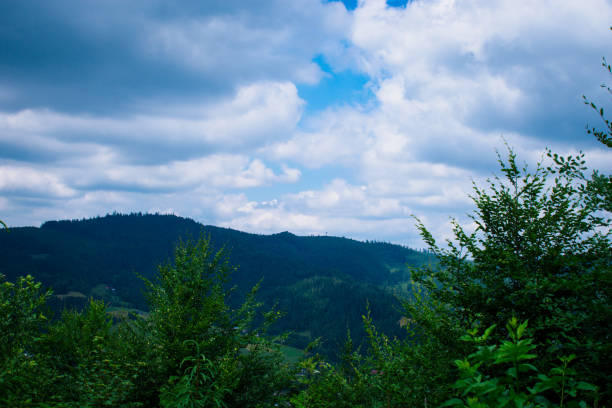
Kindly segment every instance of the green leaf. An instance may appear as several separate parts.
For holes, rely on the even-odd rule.
[[[449,400],[440,405],[441,408],[444,407],[464,407],[466,406],[462,400],[458,398],[453,398]]]
[[[580,390],[589,391],[593,391],[593,392],[597,391],[597,387],[594,385],[586,382],[580,381],[576,383],[575,387]]]
[[[517,331],[517,337],[518,339],[522,338],[524,332],[527,327],[528,323],[528,320],[525,320],[523,323],[518,326]]]

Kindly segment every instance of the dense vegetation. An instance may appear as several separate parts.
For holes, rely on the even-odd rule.
[[[584,155],[562,157],[551,152],[533,170],[521,165],[510,147],[506,158],[498,157],[502,175],[487,181],[486,187],[474,186],[473,200],[475,209],[471,216],[477,228],[470,232],[454,221],[454,239],[440,247],[425,226],[417,220],[423,239],[440,260],[440,264],[413,271],[413,297],[403,303],[409,333],[401,338],[391,338],[377,331],[372,319],[368,316],[363,319],[369,336],[368,349],[355,351],[348,339],[342,365],[331,366],[312,359],[302,363],[303,367],[322,372],[306,381],[306,388],[294,399],[298,406],[349,407],[453,406],[458,407],[540,407],[607,406],[612,399],[611,357],[612,349],[612,255],[610,237],[610,213],[612,206],[612,178],[596,171],[587,176]],[[604,119],[605,131],[588,128],[608,148],[612,130],[603,110],[586,100]],[[611,66],[604,61],[604,67],[612,74]]]
[[[170,215],[133,214],[129,215],[114,215],[85,220],[47,222],[40,228],[12,228],[9,234],[0,234],[0,271],[10,282],[29,273],[55,292],[48,302],[55,311],[64,308],[83,308],[90,296],[104,301],[113,313],[148,311],[148,306],[143,295],[145,284],[139,275],[151,280],[157,265],[170,258],[174,246],[181,237],[209,237],[215,251],[224,248],[236,268],[228,285],[237,287],[228,300],[229,304],[237,307],[240,300],[261,280],[258,298],[269,308],[275,305],[287,314],[270,329],[273,333],[292,332],[287,344],[303,348],[315,338],[323,337],[321,353],[334,360],[349,328],[358,344],[365,338],[361,317],[368,301],[377,323],[390,334],[399,335],[400,303],[392,293],[407,290],[406,281],[409,277],[409,266],[418,267],[433,260],[433,256],[396,245],[376,242],[363,242],[342,238],[322,236],[300,237],[286,232],[273,235],[258,235],[198,224],[191,220]]]
[[[593,179],[585,177],[583,156],[562,158],[549,152],[549,166],[541,164],[535,169],[519,168],[514,153],[509,149],[508,159],[500,161],[503,177],[490,180],[487,188],[474,187],[473,200],[477,210],[471,215],[476,224],[476,231],[468,232],[454,223],[455,240],[447,242],[447,248],[440,247],[422,223],[417,222],[423,237],[441,261],[435,268],[422,268],[414,272],[415,296],[404,303],[409,335],[393,339],[377,331],[371,318],[365,317],[370,342],[365,353],[355,352],[348,343],[343,366],[325,366],[324,374],[308,382],[308,388],[300,395],[302,406],[436,406],[446,401],[449,406],[491,407],[514,406],[605,406],[612,398],[611,384],[612,320],[612,254],[610,244],[610,215],[603,209],[610,204],[610,195],[593,193]],[[305,366],[314,369],[317,363],[310,360]],[[451,366],[454,360],[459,372],[460,378]],[[339,402],[335,391],[343,396]],[[508,328],[504,332],[495,326]]]
[[[485,187],[474,186],[474,232],[454,222],[454,240],[438,245],[424,224],[416,220],[422,236],[440,262],[420,265],[411,272],[410,295],[402,298],[404,332],[396,337],[381,330],[372,303],[362,320],[367,342],[360,346],[349,329],[339,362],[333,364],[316,353],[317,341],[309,346],[309,352],[296,366],[284,362],[279,347],[285,336],[271,337],[267,331],[282,314],[257,302],[257,284],[237,302],[229,281],[232,270],[223,252],[213,248],[207,238],[178,244],[172,262],[160,265],[155,276],[144,277],[149,315],[128,317],[115,325],[103,302],[92,299],[83,311],[66,311],[59,319],[50,319],[46,309],[51,293],[29,275],[0,283],[0,405],[14,407],[257,407],[280,406],[307,407],[569,407],[608,406],[612,398],[612,304],[612,255],[610,233],[612,198],[612,178],[597,172],[587,175],[583,155],[563,157],[550,152],[533,170],[521,165],[510,147],[506,157],[499,156],[501,175],[488,181]],[[360,286],[338,273],[324,273],[293,280],[281,289],[297,302],[304,293],[349,294]],[[62,231],[84,225],[77,223],[54,223],[41,228]],[[612,129],[606,120],[607,130],[593,134],[609,148]],[[290,247],[279,245],[278,258],[287,255]],[[353,278],[368,279],[367,271],[359,269]],[[289,234],[282,235],[289,241],[299,239]],[[112,227],[105,238],[114,239]]]
[[[128,319],[114,326],[103,302],[92,300],[82,312],[66,311],[59,320],[51,321],[45,311],[45,302],[51,295],[51,291],[43,291],[31,276],[20,278],[15,283],[0,282],[0,312],[3,318],[0,327],[0,405],[10,407],[32,406],[75,407],[97,406],[122,407],[154,406],[171,407],[186,406],[271,406],[284,397],[278,391],[288,389],[289,369],[282,361],[278,348],[265,334],[265,328],[279,316],[275,310],[264,313],[263,323],[254,328],[253,321],[259,306],[252,291],[238,308],[229,307],[226,301],[229,294],[226,285],[230,268],[222,253],[212,251],[207,239],[177,245],[173,263],[161,265],[155,279],[147,282],[147,296],[150,312],[147,318]]]
[[[74,291],[90,294],[90,289],[101,283],[114,287],[117,295],[137,308],[144,308],[146,304],[141,292],[143,285],[134,272],[150,278],[158,264],[171,256],[173,247],[181,237],[209,236],[216,250],[225,247],[237,268],[233,281],[243,293],[263,278],[263,290],[297,283],[302,279],[317,276],[332,276],[380,286],[392,286],[406,279],[408,272],[406,264],[415,267],[430,261],[426,254],[396,245],[370,242],[365,243],[343,238],[321,236],[299,237],[287,232],[273,235],[255,235],[228,229],[202,225],[192,220],[171,215],[134,214],[128,215],[115,214],[84,220],[46,222],[39,228],[11,228],[11,234],[0,234],[0,253],[4,260],[0,270],[11,279],[29,272],[59,293]]]

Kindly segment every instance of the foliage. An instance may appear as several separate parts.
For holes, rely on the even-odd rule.
[[[28,347],[36,340],[42,326],[46,324],[48,317],[45,312],[45,304],[52,292],[48,290],[43,292],[40,282],[35,282],[34,278],[29,275],[18,279],[16,283],[7,282],[2,274],[0,277],[0,332],[2,336],[0,340],[0,359],[19,353],[27,352]]]
[[[36,355],[37,344],[40,340],[41,329],[48,323],[48,316],[45,309],[45,303],[51,294],[51,290],[43,291],[40,283],[35,281],[32,276],[21,277],[14,283],[5,281],[4,275],[0,275],[0,406],[19,406],[19,403],[35,392],[30,393],[30,385],[44,379],[37,378],[38,357]]]
[[[15,407],[28,406],[81,407],[85,406],[134,407],[141,405],[128,401],[133,388],[130,377],[134,372],[129,363],[121,358],[117,340],[112,333],[110,320],[103,303],[92,301],[82,313],[66,311],[59,320],[53,322],[44,315],[44,303],[51,291],[41,292],[39,283],[35,283],[32,276],[18,279],[17,284],[3,283],[4,288],[12,288],[12,294],[3,293],[3,305],[22,306],[19,318],[15,319],[16,314],[3,308],[1,315],[4,321],[13,321],[8,330],[2,332],[1,338],[3,346],[12,341],[11,331],[18,333],[14,347],[5,348],[0,369],[0,405]],[[13,324],[19,320],[23,324]]]
[[[205,407],[209,406],[222,407],[226,406],[224,402],[224,396],[230,392],[231,390],[223,386],[224,381],[218,381],[221,374],[230,371],[226,360],[222,360],[220,364],[215,364],[210,360],[200,350],[199,343],[188,340],[184,343],[193,345],[195,349],[195,355],[186,357],[181,361],[181,366],[186,365],[185,371],[181,377],[175,376],[170,379],[171,383],[162,390],[160,401],[162,407],[175,407],[179,408],[188,407]]]
[[[534,341],[551,351],[562,350],[564,354],[577,354],[580,375],[607,389],[611,381],[606,367],[611,366],[612,343],[609,338],[612,327],[611,287],[610,213],[601,213],[599,205],[587,196],[583,156],[563,158],[556,156],[549,167],[540,164],[532,171],[518,166],[514,152],[510,148],[507,161],[499,160],[503,176],[488,180],[487,189],[474,186],[476,211],[471,216],[477,228],[470,233],[453,220],[454,241],[448,241],[448,249],[439,247],[423,224],[418,222],[421,235],[441,261],[442,268],[421,270],[414,274],[415,281],[426,289],[431,299],[448,305],[463,327],[470,327],[476,324],[487,327],[515,316],[521,320],[529,320],[535,330]]]
[[[266,330],[280,315],[274,310],[259,315],[255,287],[240,306],[234,309],[225,302],[230,292],[225,286],[231,270],[222,252],[213,252],[207,239],[183,243],[176,247],[174,263],[160,266],[157,282],[147,281],[151,310],[148,318],[134,317],[115,324],[102,301],[91,300],[83,311],[67,310],[55,321],[49,320],[43,312],[51,291],[43,292],[31,276],[19,279],[15,284],[2,280],[0,290],[0,405],[15,407],[134,407],[217,406],[221,407],[270,406],[285,399],[283,391],[289,387],[290,372],[273,340],[265,336]]]
[[[462,360],[456,360],[455,363],[460,372],[460,379],[455,382],[454,386],[457,390],[458,396],[447,401],[440,406],[485,408],[522,407],[587,407],[586,401],[579,395],[591,394],[586,397],[592,400],[595,387],[588,383],[576,380],[575,371],[569,367],[569,363],[575,359],[575,355],[559,358],[560,365],[550,369],[548,374],[541,373],[536,366],[540,361],[532,338],[526,337],[527,320],[520,325],[516,318],[511,318],[506,327],[511,340],[503,340],[501,344],[487,345],[486,342],[496,326],[490,326],[480,337],[476,330],[472,330],[461,339],[477,346],[477,350]],[[500,375],[500,369],[504,370]]]
[[[208,240],[200,240],[194,245],[190,243],[178,245],[175,250],[174,263],[159,266],[158,280],[154,282],[144,279],[148,290],[147,296],[150,307],[149,319],[154,338],[160,348],[161,358],[173,370],[177,369],[183,359],[189,355],[189,345],[184,342],[190,340],[200,341],[207,340],[209,344],[206,354],[218,354],[228,346],[224,343],[233,337],[232,326],[225,301],[225,286],[230,270],[221,252],[212,255]]]
[[[451,392],[450,385],[454,377],[450,365],[453,355],[451,351],[434,338],[418,339],[410,329],[407,337],[402,339],[389,337],[377,330],[369,313],[362,317],[368,337],[366,350],[355,349],[349,332],[344,348],[340,364],[336,366],[328,364],[315,356],[309,357],[301,362],[301,373],[300,380],[305,388],[291,400],[297,407],[382,407],[435,406],[444,400]]]
[[[609,392],[610,337],[610,264],[609,215],[602,211],[601,203],[590,195],[583,157],[559,157],[549,152],[550,166],[539,164],[533,172],[518,167],[515,153],[510,148],[507,160],[498,159],[504,176],[491,179],[486,189],[474,186],[476,210],[472,217],[477,229],[470,233],[454,222],[455,242],[448,241],[448,249],[439,247],[422,223],[418,223],[421,234],[441,263],[414,270],[413,294],[403,304],[407,332],[401,339],[389,337],[376,329],[369,314],[363,318],[368,340],[366,350],[353,350],[350,335],[340,366],[331,366],[313,357],[302,362],[304,389],[291,400],[297,406],[373,406],[390,407],[435,405],[447,400],[458,406],[572,406],[580,403],[579,392],[595,390],[588,380],[598,385],[605,401]],[[507,320],[511,341],[492,331],[495,323]],[[460,341],[465,328],[491,327],[479,338],[471,328],[471,342]],[[457,355],[469,355],[459,362],[462,377],[456,381],[450,364]],[[462,392],[461,398],[449,399],[453,394],[452,384]],[[526,323],[519,325],[516,316],[533,324],[528,334]],[[482,346],[489,337],[500,345]],[[537,363],[530,363],[537,348]],[[559,365],[558,355],[564,356]]]
[[[60,313],[63,308],[84,308],[88,296],[104,300],[110,308],[133,308],[146,311],[148,307],[144,295],[145,285],[134,272],[152,280],[159,264],[173,257],[173,247],[181,236],[198,236],[202,233],[210,237],[214,251],[224,246],[234,265],[239,265],[240,269],[232,271],[231,284],[237,288],[228,299],[229,306],[239,307],[240,300],[262,279],[257,298],[268,308],[278,303],[278,309],[290,312],[269,329],[276,334],[291,330],[296,331],[286,342],[302,349],[314,338],[322,336],[326,339],[320,352],[328,358],[334,357],[343,342],[346,326],[350,328],[356,345],[363,343],[366,336],[360,320],[364,305],[369,299],[373,316],[379,328],[392,336],[401,334],[396,323],[401,316],[398,311],[400,304],[386,289],[406,281],[410,271],[405,265],[418,266],[433,258],[427,253],[381,242],[360,242],[350,239],[322,236],[298,236],[288,233],[269,235],[249,234],[229,229],[202,225],[191,220],[170,215],[138,214],[123,215],[115,214],[91,219],[47,222],[41,228],[27,227],[11,228],[11,234],[0,233],[0,257],[3,261],[1,271],[13,282],[19,276],[32,275],[59,294],[79,292],[85,295],[81,298],[53,296],[49,305]]]
[[[103,407],[132,407],[141,406],[132,397],[136,387],[133,381],[138,371],[137,361],[125,358],[124,344],[113,328],[112,321],[104,303],[92,299],[83,311],[66,310],[58,321],[51,325],[44,336],[39,352],[47,357],[46,365],[56,374],[55,394],[48,398],[63,402],[72,402],[76,405]]]
[[[146,281],[150,306],[147,334],[155,345],[157,388],[161,390],[160,401],[163,407],[178,406],[192,407],[207,406],[232,407],[244,406],[245,402],[252,406],[272,403],[280,399],[279,392],[287,382],[288,368],[283,368],[281,354],[272,340],[264,336],[267,329],[280,315],[274,310],[263,314],[261,326],[255,327],[255,320],[261,304],[255,300],[257,286],[248,294],[245,301],[240,307],[233,309],[226,302],[231,291],[226,288],[231,269],[222,250],[214,253],[207,238],[196,241],[177,244],[173,263],[160,266],[157,281]]]

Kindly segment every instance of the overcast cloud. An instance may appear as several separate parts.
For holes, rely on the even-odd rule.
[[[596,115],[581,103],[584,94],[608,107],[601,83],[609,80],[599,63],[605,54],[612,58],[612,1],[606,0],[570,1],[418,0],[391,7],[384,0],[336,1],[306,0],[215,0],[126,2],[117,0],[5,0],[0,3],[0,218],[12,226],[35,225],[50,219],[90,217],[116,211],[170,212],[202,222],[258,233],[289,231],[299,234],[326,234],[389,241],[422,248],[410,214],[418,215],[440,238],[448,236],[450,215],[463,220],[472,207],[468,195],[473,181],[480,182],[497,170],[495,150],[504,150],[504,139],[517,150],[520,159],[534,164],[547,146],[562,154],[584,150],[590,165],[610,173],[612,157],[585,132],[585,124],[599,125]]]

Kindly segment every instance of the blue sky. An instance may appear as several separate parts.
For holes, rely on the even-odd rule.
[[[602,56],[610,56],[612,4],[609,0],[572,1],[456,0],[263,1],[209,0],[126,2],[119,0],[58,0],[51,2],[28,0],[0,1],[0,218],[12,226],[37,225],[49,219],[90,217],[115,211],[170,212],[202,222],[260,233],[326,234],[395,242],[422,248],[411,214],[421,217],[439,239],[450,235],[449,216],[467,223],[472,181],[481,183],[497,170],[495,150],[504,149],[504,139],[515,148],[520,158],[534,166],[547,146],[562,154],[583,150],[591,167],[611,171],[610,154],[585,134],[585,124],[599,125],[597,117],[582,104],[582,94],[608,106],[600,84],[609,80],[600,65]]]

